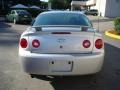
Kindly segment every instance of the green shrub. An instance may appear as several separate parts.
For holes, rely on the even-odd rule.
[[[32,16],[33,17],[35,17],[42,12],[46,11],[44,10],[32,9],[31,8],[27,10]]]
[[[115,30],[120,34],[120,16],[118,19],[117,17],[114,21]]]
[[[31,17],[36,17],[40,12],[40,10],[32,9],[28,9],[28,12],[33,16]]]

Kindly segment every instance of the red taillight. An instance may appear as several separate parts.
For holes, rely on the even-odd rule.
[[[95,46],[97,49],[101,49],[103,47],[103,43],[102,39],[97,39],[95,42]]]
[[[34,48],[38,48],[40,45],[40,44],[39,40],[36,39],[32,41],[32,45]]]
[[[91,44],[89,40],[84,40],[83,43],[83,47],[85,48],[89,48]]]
[[[22,48],[26,48],[28,45],[28,43],[26,39],[22,38],[20,41],[20,45]]]

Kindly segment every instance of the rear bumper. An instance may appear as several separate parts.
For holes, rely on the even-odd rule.
[[[20,54],[20,58],[22,63],[22,66],[25,72],[30,74],[47,75],[79,75],[92,74],[100,71],[103,64],[104,58],[104,53],[85,54],[39,54],[31,53],[27,51],[23,52],[25,53]],[[68,61],[72,62],[72,64],[70,68],[69,67],[70,66],[67,67],[64,65],[66,70],[67,69],[67,68],[69,69],[67,72],[67,70],[64,71],[64,66],[63,69],[62,66],[61,64],[61,67],[56,65],[57,66],[54,66],[54,69],[52,64],[50,63],[53,61],[58,61],[62,60],[60,61],[70,62]],[[59,67],[62,68],[62,70],[62,71],[54,71],[52,70],[57,68],[58,69]]]

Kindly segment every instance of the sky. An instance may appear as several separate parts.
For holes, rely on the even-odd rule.
[[[48,2],[48,0],[39,0],[42,1]]]

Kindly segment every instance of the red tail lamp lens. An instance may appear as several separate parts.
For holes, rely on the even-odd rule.
[[[89,40],[84,40],[83,43],[83,47],[85,48],[89,48],[91,44]]]
[[[28,43],[26,39],[22,38],[20,42],[20,46],[23,48],[26,48],[28,45]]]
[[[32,45],[34,48],[38,48],[40,45],[40,44],[39,40],[36,39],[32,41]]]
[[[95,46],[97,49],[101,49],[103,47],[103,43],[102,39],[97,39],[95,42]]]

